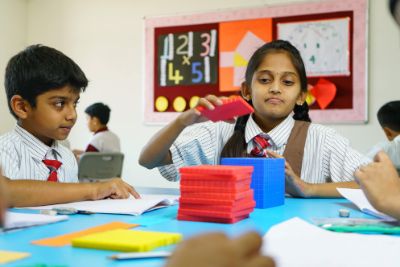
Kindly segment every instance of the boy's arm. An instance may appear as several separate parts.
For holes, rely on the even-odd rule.
[[[214,105],[222,105],[222,101],[218,97],[211,95],[200,99],[198,105],[194,108],[191,109],[184,112],[168,125],[160,130],[145,146],[142,150],[139,159],[139,164],[149,169],[165,165],[172,164],[172,160],[170,152],[170,148],[176,139],[185,128],[190,125],[208,120],[207,118],[203,117],[196,107],[202,106],[208,109],[214,109]]]
[[[5,217],[5,213],[7,205],[7,194],[5,186],[6,186],[4,179],[5,180],[0,174],[0,227],[2,227],[4,223]]]
[[[136,198],[140,197],[133,187],[123,181],[119,178],[115,178],[106,182],[88,183],[59,183],[43,181],[25,180],[15,180],[5,179],[6,187],[7,188],[9,197],[8,202],[11,207],[22,207],[48,205],[88,200],[95,200],[107,198],[128,198],[130,194]]]

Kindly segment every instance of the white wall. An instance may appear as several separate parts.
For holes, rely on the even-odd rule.
[[[143,35],[143,17],[170,14],[180,14],[231,8],[247,7],[288,2],[289,1],[233,0],[205,0],[201,1],[159,0],[136,1],[131,0],[28,0],[28,13],[27,44],[40,43],[55,47],[68,55],[80,65],[91,81],[88,90],[82,95],[78,110],[80,117],[70,137],[73,147],[83,147],[90,136],[85,124],[83,108],[96,101],[105,101],[112,109],[111,129],[120,135],[125,156],[124,178],[136,185],[145,186],[175,187],[178,185],[163,180],[157,171],[149,171],[139,166],[137,162],[141,148],[160,127],[146,126],[142,123],[144,66],[143,57],[144,46]],[[385,102],[399,97],[396,78],[400,73],[400,35],[387,10],[386,1],[370,1],[369,62],[369,123],[362,125],[331,125],[351,140],[355,148],[364,151],[372,144],[385,138],[375,117],[376,110]],[[1,124],[0,131],[5,131],[10,126]],[[3,29],[0,33],[4,36]]]
[[[9,58],[26,46],[27,28],[27,0],[0,0],[0,74],[0,135],[14,126],[15,120],[9,113],[6,95],[4,91],[4,71]]]

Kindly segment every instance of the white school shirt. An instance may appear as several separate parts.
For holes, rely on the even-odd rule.
[[[76,160],[72,152],[65,147],[54,141],[51,147],[46,145],[27,131],[18,125],[16,125],[15,129],[0,136],[0,164],[3,175],[11,179],[41,180],[46,182],[50,172],[48,168],[42,161],[44,159],[55,159],[61,161],[62,163],[61,167],[57,170],[58,182],[78,182],[78,168]]]
[[[301,179],[309,183],[341,182],[354,180],[353,174],[356,169],[371,162],[368,158],[350,147],[349,141],[345,138],[337,133],[334,129],[317,124],[310,124],[307,135],[304,151],[302,164]],[[179,180],[179,174],[178,169],[184,166],[189,166],[205,164],[217,165],[220,161],[220,156],[222,149],[234,132],[234,124],[220,122],[214,123],[209,121],[190,126],[184,130],[170,148],[173,164],[159,167],[160,174],[168,180],[173,181]],[[290,134],[295,122],[293,118],[289,116],[282,122],[268,133],[264,133],[250,115],[245,128],[245,140],[247,144],[247,151],[249,154],[253,147],[252,139],[259,134],[269,137],[270,146],[267,148],[281,155],[283,155]]]
[[[400,135],[397,135],[392,141],[388,141],[379,143],[372,148],[367,154],[367,157],[373,159],[376,154],[377,153],[382,150],[383,151],[387,153],[397,170],[400,170]]]
[[[118,136],[117,135],[106,128],[95,133],[89,143],[88,147],[93,146],[99,152],[111,153],[114,152],[119,152],[121,151],[120,144],[120,140]],[[89,151],[91,150],[86,150]]]

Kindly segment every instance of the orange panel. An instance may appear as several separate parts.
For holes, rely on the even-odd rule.
[[[259,19],[238,21],[228,22],[224,22],[219,24],[219,46],[220,52],[229,51],[235,50],[239,43],[247,32],[250,31],[266,42],[272,41],[272,19],[268,18],[264,19]]]
[[[221,92],[239,91],[240,89],[240,87],[239,86],[235,86],[233,85],[234,77],[234,68],[232,67],[227,67],[223,68],[219,68],[219,73],[220,77],[219,84],[220,82],[220,87],[219,87]]]

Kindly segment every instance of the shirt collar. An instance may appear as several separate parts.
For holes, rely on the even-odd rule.
[[[46,158],[46,155],[55,154],[54,157],[58,157],[61,158],[60,146],[56,140],[54,140],[52,145],[50,147],[45,144],[26,130],[17,124],[14,130],[15,133],[20,137],[22,141],[30,151],[32,157],[40,161],[41,161]]]
[[[250,116],[247,122],[245,130],[245,140],[248,144],[256,135],[261,135],[267,138],[277,147],[281,147],[286,144],[292,129],[294,125],[294,119],[290,116],[289,116],[277,126],[267,133],[264,133],[258,125],[254,120],[252,116]]]
[[[108,131],[108,127],[107,126],[103,128],[101,128],[94,133],[95,134],[106,131]]]

